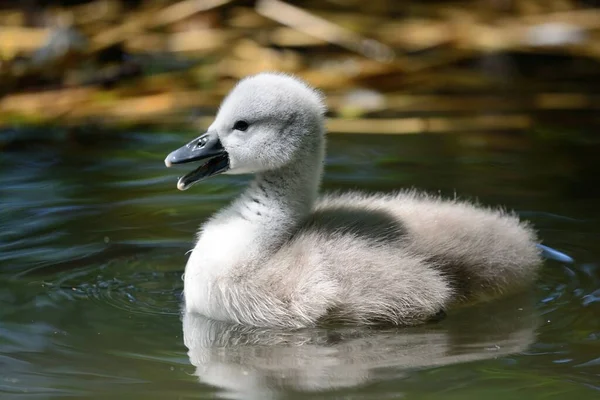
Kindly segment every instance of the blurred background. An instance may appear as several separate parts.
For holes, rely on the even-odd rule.
[[[0,2],[0,125],[6,127],[26,125],[99,126],[121,127],[135,125],[189,127],[191,123],[205,124],[223,97],[238,78],[267,69],[295,73],[326,92],[331,112],[330,129],[337,132],[410,133],[479,130],[525,130],[539,123],[598,127],[599,119],[600,9],[594,8],[594,1],[560,0],[369,1],[343,0],[285,2],[277,0],[97,1],[4,1]]]
[[[329,0],[285,1],[274,0],[0,1],[0,399],[122,398],[126,399],[203,398],[436,399],[597,399],[600,388],[600,210],[600,7],[596,0],[465,0],[461,1]],[[203,320],[182,322],[180,313],[183,269],[198,226],[242,190],[248,176],[216,176],[183,193],[176,190],[177,175],[187,168],[164,168],[164,156],[199,135],[210,123],[221,100],[239,78],[267,69],[295,73],[327,94],[329,138],[324,190],[390,191],[413,187],[448,197],[460,197],[513,210],[533,225],[543,243],[570,255],[575,263],[547,260],[535,285],[522,297],[450,312],[445,320],[421,327],[377,330],[350,327],[281,333],[221,326]]]

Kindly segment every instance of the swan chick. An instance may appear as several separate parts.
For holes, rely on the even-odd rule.
[[[241,80],[224,100],[214,121],[205,133],[168,155],[165,161],[166,166],[194,162],[198,167],[178,179],[177,189],[186,190],[196,183],[218,174],[253,174],[254,178],[243,193],[203,224],[186,266],[184,278],[185,310],[217,320],[264,327],[300,328],[330,321],[372,324],[416,325],[429,321],[454,304],[490,298],[521,289],[533,281],[541,261],[535,232],[512,213],[483,207],[465,201],[449,200],[413,191],[400,191],[392,194],[352,192],[319,196],[325,153],[324,101],[320,93],[295,77],[276,73],[262,73]]]

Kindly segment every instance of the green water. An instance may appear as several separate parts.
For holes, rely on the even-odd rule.
[[[86,398],[108,399],[271,398],[352,399],[533,399],[598,398],[600,394],[600,234],[598,145],[583,143],[552,145],[517,135],[385,136],[331,136],[325,184],[327,189],[391,190],[413,186],[451,196],[477,198],[484,204],[505,204],[533,222],[545,243],[568,253],[577,261],[571,266],[548,260],[536,285],[528,292],[509,299],[449,313],[445,320],[418,328],[376,330],[353,327],[305,330],[294,332],[251,329],[180,317],[181,277],[196,227],[210,214],[227,203],[243,186],[246,178],[220,176],[183,193],[175,189],[177,170],[163,168],[164,155],[192,138],[184,133],[140,133],[71,137],[48,141],[43,133],[6,146],[0,156],[0,399],[35,399]]]

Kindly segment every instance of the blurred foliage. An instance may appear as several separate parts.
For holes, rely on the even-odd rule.
[[[32,125],[179,126],[206,125],[224,95],[240,77],[270,69],[297,74],[326,92],[330,109],[329,129],[336,132],[359,133],[400,133],[508,130],[526,130],[539,123],[561,122],[564,126],[598,125],[600,101],[600,9],[579,0],[486,0],[398,2],[391,0],[352,1],[208,0],[152,0],[131,2],[115,0],[45,1],[2,1],[0,8],[0,126]]]

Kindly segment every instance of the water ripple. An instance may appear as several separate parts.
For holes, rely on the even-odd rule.
[[[49,296],[56,302],[90,300],[107,305],[132,313],[160,315],[176,315],[180,313],[181,296],[183,285],[181,278],[182,271],[168,271],[152,270],[150,264],[140,267],[141,271],[134,270],[144,262],[140,261],[122,261],[98,268],[80,269],[63,274],[59,279],[49,282],[51,289]]]

